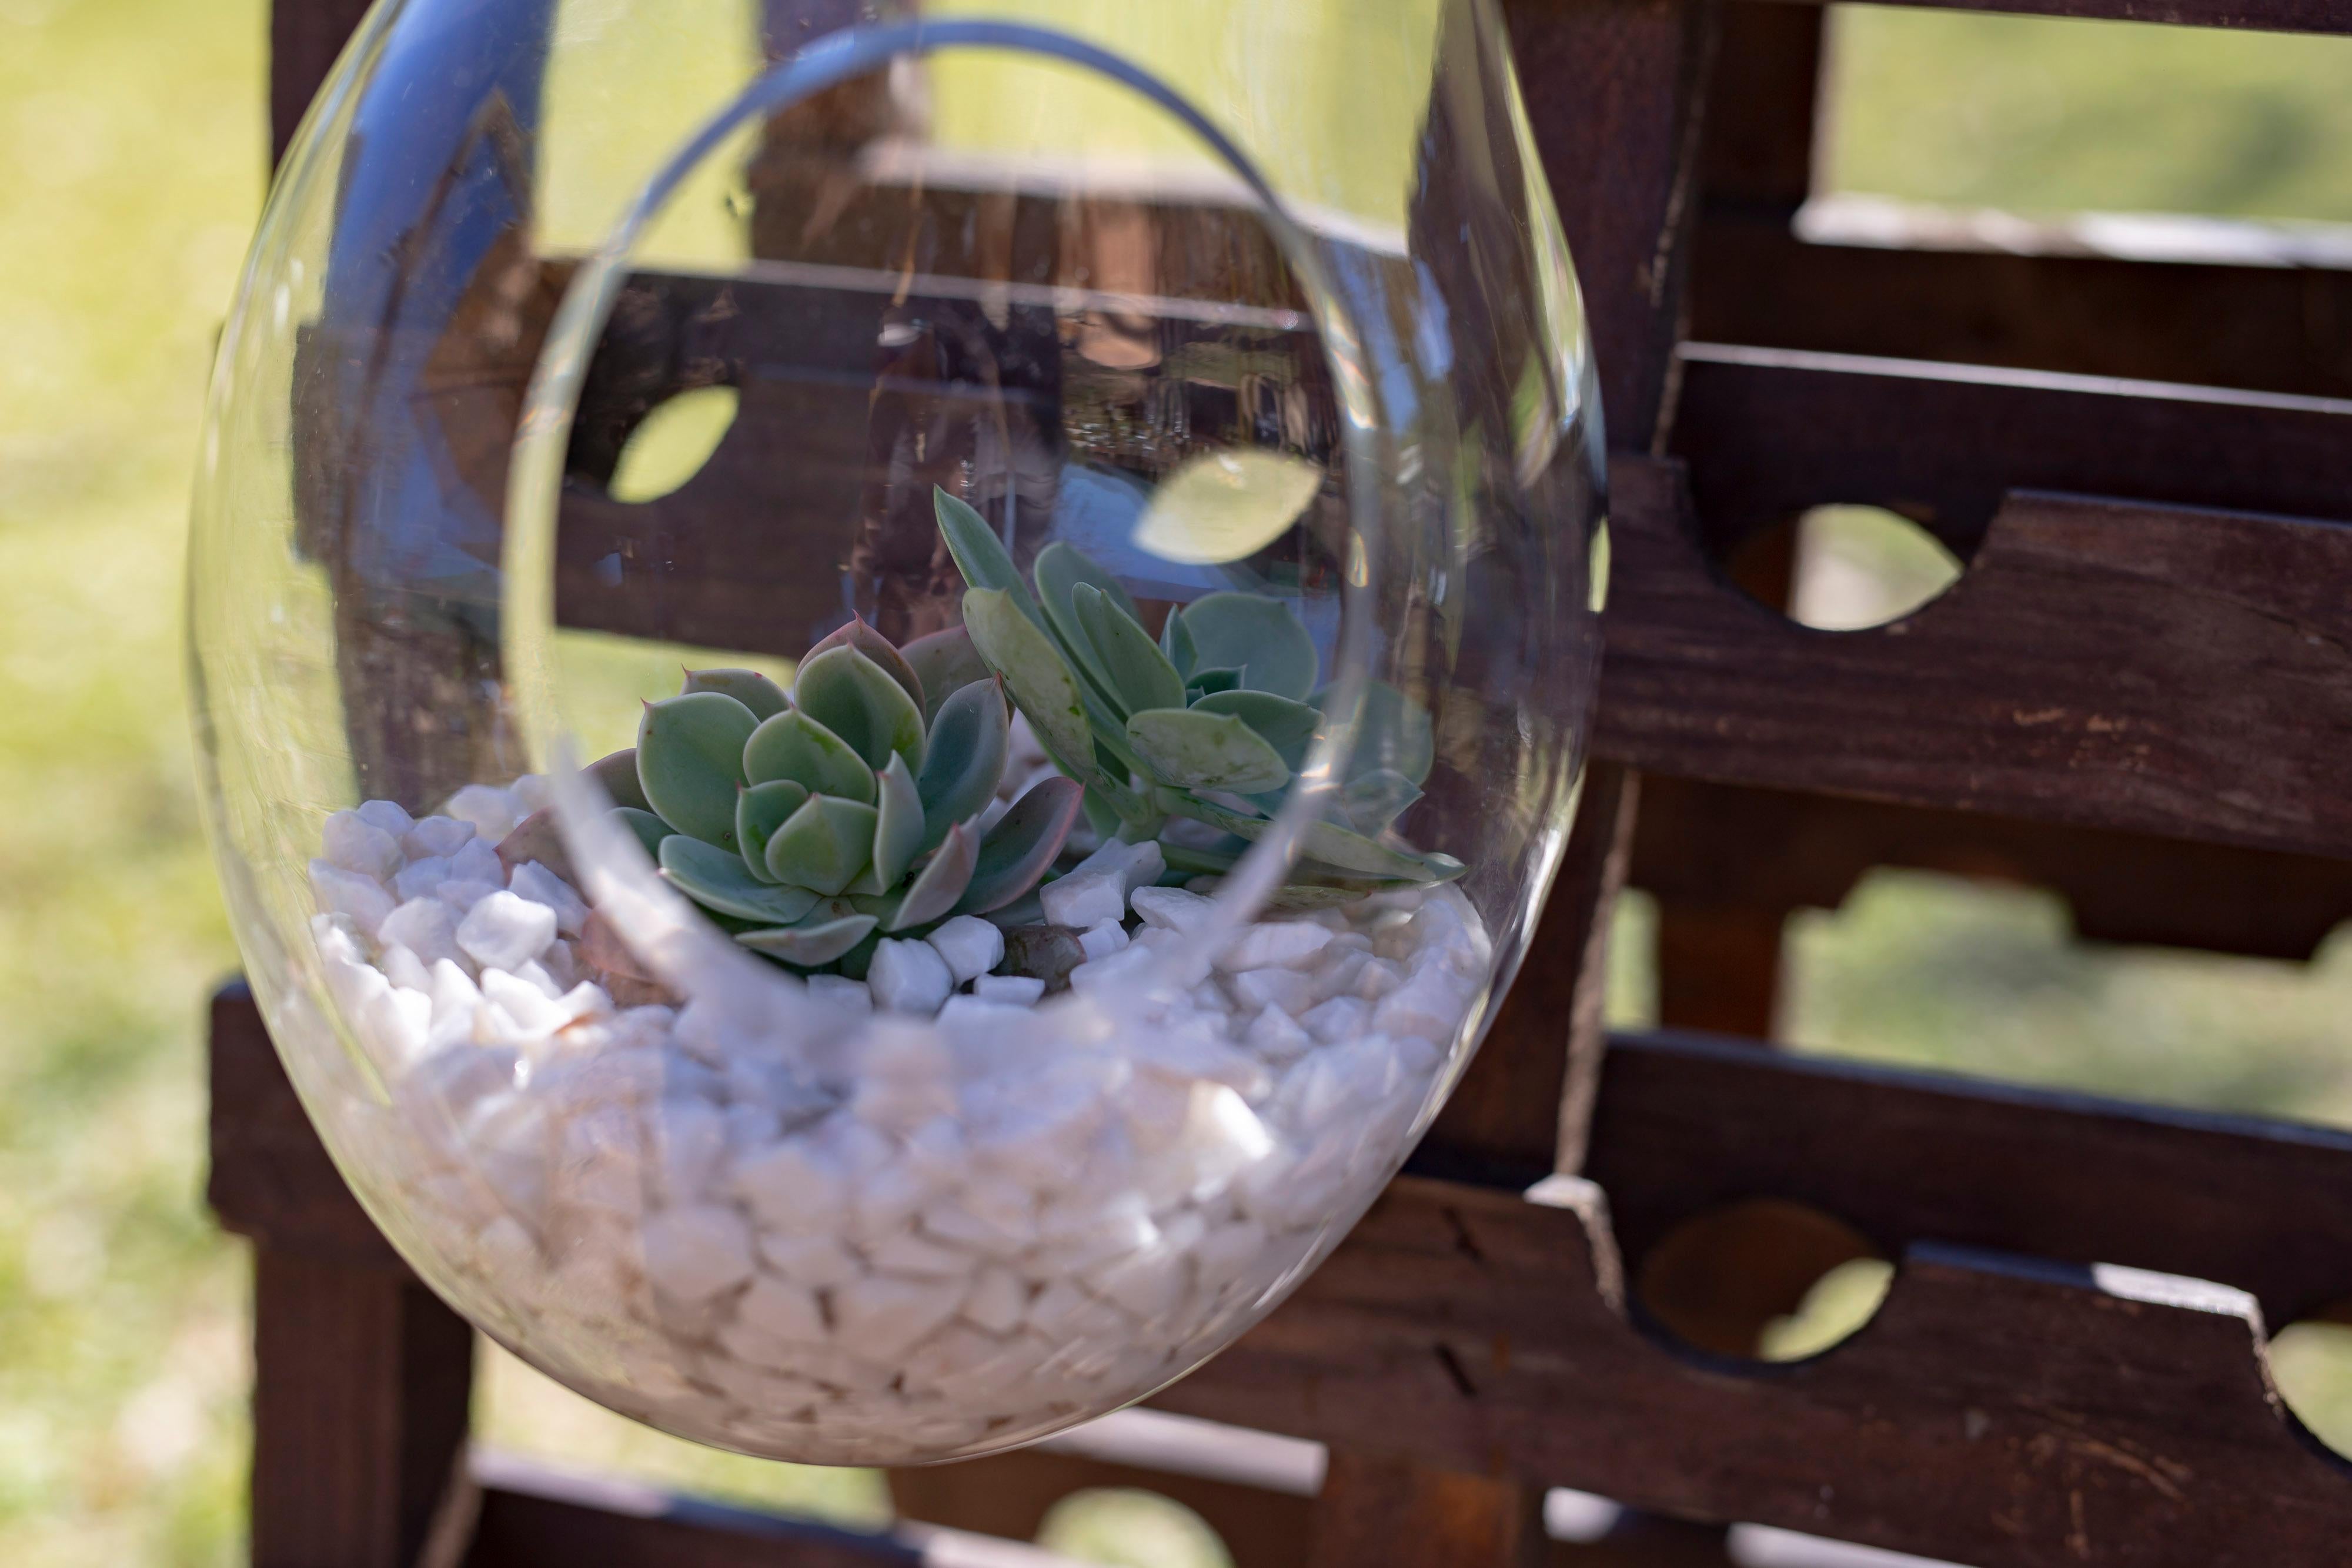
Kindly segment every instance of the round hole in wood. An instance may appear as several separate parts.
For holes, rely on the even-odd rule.
[[[1654,1323],[1692,1347],[1717,1354],[1765,1361],[1792,1361],[1822,1353],[1859,1330],[1877,1310],[1892,1278],[1892,1267],[1857,1230],[1822,1210],[1782,1199],[1755,1197],[1708,1212],[1678,1224],[1644,1254],[1635,1276],[1635,1293]]]
[[[1197,1511],[1160,1493],[1131,1488],[1089,1488],[1070,1493],[1050,1508],[1036,1536],[1037,1544],[1076,1561],[1123,1568],[1232,1568],[1233,1557],[1218,1532]]]
[[[2289,1410],[2316,1440],[2339,1455],[2352,1459],[2352,1299],[2346,1299],[2278,1330],[2270,1340],[2268,1356],[2272,1378]]]

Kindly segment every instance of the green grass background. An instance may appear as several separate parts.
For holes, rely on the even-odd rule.
[[[265,13],[260,0],[0,0],[0,1558],[50,1567],[230,1563],[240,1549],[247,1336],[245,1260],[202,1210],[201,998],[234,960],[195,823],[179,666],[179,554],[205,361],[262,193]],[[2043,213],[2090,206],[2352,221],[2352,55],[2338,42],[1865,10],[1840,15],[1831,187]],[[2308,968],[2069,946],[2063,910],[2040,895],[1891,874],[1871,880],[1842,912],[1801,917],[1794,936],[1787,1031],[1801,1047],[2352,1124],[2345,1019],[2352,1017],[2352,952],[2336,941]],[[871,1521],[886,1507],[872,1477],[792,1469],[702,1453],[603,1416],[500,1358],[486,1368],[483,1424],[498,1441],[745,1497]],[[1215,1559],[1192,1530],[1136,1502],[1061,1520],[1055,1540],[1098,1561],[1166,1568]],[[1648,983],[1630,942],[1617,975],[1620,1016],[1643,1014]],[[2343,1364],[2297,1350],[2315,1398]],[[1869,539],[1831,539],[1868,566]]]

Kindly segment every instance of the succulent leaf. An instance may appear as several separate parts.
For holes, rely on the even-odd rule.
[[[1381,768],[1354,777],[1341,790],[1338,809],[1346,824],[1360,833],[1374,837],[1385,831],[1404,811],[1422,798],[1423,790],[1412,780],[1391,769]]]
[[[925,827],[919,849],[928,849],[944,840],[950,825],[980,813],[995,793],[1009,757],[1009,722],[997,683],[993,679],[966,685],[942,704],[929,735],[925,762],[917,785]]]
[[[1197,661],[1197,651],[1181,616],[1176,610],[1171,609],[1165,619],[1160,643],[1163,654],[1188,682],[1193,680]]]
[[[1240,669],[1244,685],[1303,701],[1315,690],[1319,660],[1311,635],[1287,605],[1279,601],[1242,592],[1217,592],[1193,601],[1180,612],[1193,640],[1199,667]]]
[[[1195,671],[1187,680],[1188,699],[1196,700],[1201,696],[1244,688],[1244,671],[1237,668],[1219,668]],[[1171,624],[1179,618],[1171,616]]]
[[[1401,883],[1423,884],[1460,875],[1463,863],[1441,853],[1419,856],[1395,850],[1333,823],[1318,821],[1308,824],[1302,850],[1306,856],[1342,874],[1395,880]],[[1269,819],[1254,817],[1196,799],[1184,802],[1188,815],[1255,841],[1274,825]],[[1314,868],[1302,868],[1302,874],[1314,875]]]
[[[1116,601],[1089,584],[1081,583],[1075,590],[1074,605],[1125,709],[1130,714],[1150,708],[1183,706],[1185,702],[1185,681],[1134,617]]]
[[[1193,704],[1191,711],[1229,714],[1241,719],[1265,740],[1294,772],[1303,766],[1305,755],[1323,716],[1313,706],[1266,692],[1240,689],[1205,695]]]
[[[802,918],[817,903],[818,894],[803,887],[772,886],[751,878],[738,853],[680,833],[663,840],[656,855],[664,875],[696,902],[723,915],[760,923],[787,924]]]
[[[838,959],[876,929],[876,918],[866,914],[834,914],[835,904],[831,902],[795,925],[752,930],[737,934],[735,940],[743,946],[799,967],[815,967]]]
[[[925,707],[927,689],[908,657],[862,618],[856,616],[813,646],[803,658],[803,665],[838,646],[851,646],[881,668],[906,692],[919,712]]]
[[[960,913],[984,914],[1008,904],[1031,890],[1059,852],[1078,817],[1084,790],[1074,779],[1048,778],[1031,787],[990,830],[981,843],[970,882],[957,908]]]
[[[785,692],[772,678],[755,670],[734,668],[716,668],[698,671],[688,671],[682,695],[716,692],[737,698],[760,720],[783,711],[791,705]]]
[[[1075,773],[1093,758],[1093,731],[1076,676],[1044,632],[1025,615],[1007,591],[975,587],[964,594],[964,622],[982,657],[1003,677],[1047,751]]]
[[[916,780],[904,758],[894,754],[879,778],[877,818],[869,871],[880,893],[895,887],[904,876],[925,839],[926,810]],[[991,705],[1002,707],[991,695]]]
[[[969,588],[1004,591],[1019,612],[1042,629],[1044,623],[1038,605],[999,538],[971,506],[935,487],[935,511],[941,533]]]
[[[1133,602],[1110,574],[1082,551],[1065,541],[1054,541],[1039,552],[1033,568],[1037,597],[1049,628],[1068,643],[1078,640],[1081,622],[1076,618],[1073,599],[1075,590],[1083,585],[1093,588],[1120,608],[1130,619],[1139,616]]]
[[[1165,783],[1187,789],[1251,793],[1277,789],[1287,783],[1293,774],[1278,752],[1239,716],[1201,709],[1165,708],[1136,714],[1129,720],[1128,736],[1130,746],[1151,771]]]
[[[1166,559],[1187,564],[1215,564],[1246,559],[1265,547],[1290,527],[1319,490],[1326,474],[1320,466],[1282,452],[1258,447],[1203,453],[1183,463],[1160,483],[1134,531],[1136,544]]]
[[[770,872],[782,883],[812,890],[829,898],[842,894],[870,863],[878,818],[876,806],[814,793],[770,839],[767,853]]]
[[[752,784],[787,779],[800,784],[810,792],[871,803],[876,790],[873,770],[846,741],[805,712],[794,708],[761,723],[742,748],[741,774]]]
[[[777,882],[766,864],[766,849],[772,835],[808,800],[809,789],[793,779],[779,779],[751,786],[738,792],[736,824],[739,852],[751,874],[761,882]]]
[[[737,698],[717,692],[702,692],[647,704],[639,726],[637,765],[642,789],[652,809],[680,832],[730,851],[735,848],[735,794],[745,781],[745,746],[761,721]]]
[[[615,806],[650,812],[652,809],[645,795],[638,775],[636,751],[632,747],[612,753],[590,765],[583,771],[604,789]]]
[[[893,752],[905,758],[911,768],[922,762],[924,736],[919,696],[911,696],[885,669],[854,647],[838,645],[803,662],[793,692],[798,708],[845,741],[871,769],[879,772]]]
[[[1427,708],[1407,693],[1389,683],[1374,680],[1366,685],[1361,722],[1347,770],[1351,779],[1382,769],[1397,772],[1417,786],[1424,782],[1434,762],[1433,727]],[[1308,699],[1311,706],[1328,713],[1328,687]]]
[[[970,823],[953,823],[940,850],[883,916],[885,930],[895,932],[940,920],[954,909],[971,883],[981,843]]]
[[[657,815],[648,810],[625,806],[615,808],[613,814],[622,824],[637,836],[649,855],[657,855],[660,842],[676,833],[674,830]]]
[[[903,651],[924,692],[924,716],[927,728],[936,725],[936,716],[950,695],[971,683],[989,681],[992,673],[972,643],[969,632],[961,624],[912,641]]]

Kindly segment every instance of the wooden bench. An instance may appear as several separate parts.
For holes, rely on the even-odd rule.
[[[1810,168],[1822,11],[1769,0],[1509,0],[1520,71],[1589,298],[1612,438],[1614,567],[1598,750],[1575,840],[1526,971],[1475,1067],[1408,1173],[1297,1295],[1227,1354],[1152,1401],[1159,1409],[1325,1445],[1319,1483],[1288,1448],[1252,1462],[1107,1436],[892,1479],[902,1515],[954,1530],[1024,1537],[1053,1499],[1087,1484],[1148,1485],[1191,1504],[1223,1531],[1241,1565],[1725,1563],[1722,1525],[1743,1521],[1984,1567],[2337,1563],[2352,1537],[2352,1476],[2283,1409],[2265,1369],[2265,1331],[2352,1296],[2352,1135],[1777,1055],[1720,1035],[1769,1036],[1782,923],[1884,863],[2002,876],[2058,890],[2085,936],[2299,958],[2352,909],[2352,354],[2313,340],[2315,302],[2352,303],[2352,275],[2282,267],[1867,247],[1797,237]],[[473,1335],[404,1271],[326,1162],[241,991],[228,990],[213,1015],[213,1207],[257,1253],[253,1561],[268,1568],[458,1563],[836,1564],[955,1561],[963,1535],[856,1536],[465,1458]],[[1759,1197],[1826,1210],[1899,1264],[1890,1296],[1864,1330],[1826,1354],[1787,1364],[1696,1350],[1627,1294],[1626,1275],[1681,1222]],[[1959,584],[1922,612],[1876,631],[1829,634],[1799,626],[1729,580],[1738,547],[1828,501],[1897,506],[1971,562]],[[1612,902],[1628,877],[1658,898],[1662,1033],[1606,1037],[1599,986]],[[2006,9],[2205,26],[2352,31],[2346,0],[2025,0]],[[272,103],[280,145],[355,16],[349,0],[279,0]],[[1600,1542],[1550,1541],[1542,1502],[1558,1487],[1618,1499],[1631,1511]]]

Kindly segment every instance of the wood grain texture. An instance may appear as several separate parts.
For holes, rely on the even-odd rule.
[[[1323,1490],[1316,1500],[1306,1568],[1535,1568],[1546,1559],[1541,1490],[1508,1476],[1486,1476],[1438,1469],[1411,1459],[1335,1448]]]
[[[2333,587],[2352,576],[2352,529],[2330,524],[2042,495],[2011,495],[1966,576],[1937,601],[1891,626],[1858,632],[1811,632],[1723,588],[1702,552],[1675,467],[1621,458],[1613,466],[1616,559],[1596,750],[1643,771],[1969,810],[2312,854],[2352,856],[2352,808],[2337,787],[2352,759],[2352,612]]]
[[[256,1252],[252,1469],[249,1527],[254,1568],[408,1568],[418,1557],[464,1451],[474,1349],[471,1328],[422,1285],[399,1274],[262,1248]]]
[[[1606,1219],[1595,1187],[1555,1177],[1552,1203],[1405,1178],[1287,1305],[1215,1362],[1154,1400],[1170,1409],[1309,1437],[1345,1436],[1360,1448],[1441,1466],[1491,1467],[1687,1517],[1751,1521],[1995,1568],[2131,1563],[2161,1568],[2265,1568],[2336,1563],[2352,1515],[2352,1478],[2283,1417],[2262,1367],[2259,1316],[2245,1297],[2157,1277],[2091,1271],[1924,1245],[1909,1249],[1887,1302],[1864,1332],[1821,1358],[1768,1368],[1696,1360],[1644,1337],[1620,1316]]]
[[[2104,20],[2200,26],[2333,34],[2352,33],[2352,16],[2340,0],[1892,0],[1895,3],[1927,7],[1993,11]],[[1832,0],[1795,0],[1804,4],[1830,4]]]
[[[1467,1167],[1540,1173],[1574,1168],[1580,1160],[1601,1059],[1612,912],[1627,873],[1639,782],[1626,768],[1597,762],[1588,768],[1568,850],[1525,958],[1486,1040],[1427,1135],[1423,1157]]]
[[[1977,549],[2005,495],[2022,488],[2352,522],[2352,402],[2006,370],[1693,343],[1684,345],[1673,450],[1688,461],[1700,529],[1718,559],[1753,533],[1818,504],[1870,502],[1916,518],[1966,559]]]
[[[1693,240],[1690,336],[1703,341],[1991,365],[2337,398],[2352,397],[2352,272],[2297,265],[2239,266],[2188,261],[2157,263],[2089,254],[2026,254],[1803,242],[1789,230],[1790,209],[1712,191]],[[1819,14],[1773,4],[1733,4],[1729,12]]]
[[[1854,1226],[1887,1254],[1929,1239],[2082,1263],[2116,1263],[2214,1281],[2250,1291],[2277,1325],[2352,1293],[2352,1134],[2213,1113],[2138,1107],[2092,1097],[1752,1050],[1737,1041],[1658,1034],[1613,1037],[1606,1060],[1586,1174],[1607,1188],[1619,1239],[1636,1259],[1681,1220],[1752,1196],[1811,1204]]]
[[[2086,941],[2184,947],[2284,960],[2306,960],[2336,926],[2352,918],[2352,863],[2337,860],[2010,819],[1981,812],[1907,806],[1655,776],[1647,779],[1629,875],[1631,883],[1694,917],[1779,921],[1797,908],[1837,909],[1866,872],[1879,866],[1912,868],[2049,889],[2069,903],[2074,936]],[[1675,1027],[1725,1030],[1685,1015],[1663,1019]]]
[[[1679,334],[1690,223],[1696,212],[1696,164],[1706,77],[1715,50],[1719,0],[1506,0],[1504,8],[1532,131],[1576,264],[1600,370],[1609,439],[1616,450],[1646,451],[1658,434],[1668,399],[1672,348]]]

